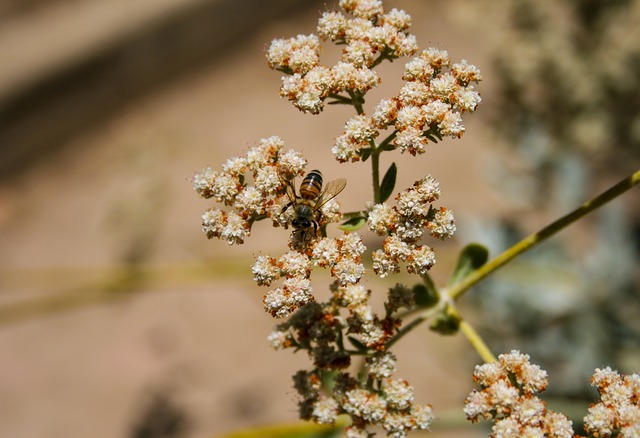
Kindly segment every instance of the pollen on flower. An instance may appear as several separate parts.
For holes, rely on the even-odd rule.
[[[385,128],[396,120],[398,111],[399,103],[397,99],[382,99],[375,108],[372,116],[372,120],[375,126],[379,129]]]
[[[592,436],[636,436],[640,428],[640,374],[623,375],[607,367],[603,369],[596,369],[592,378],[592,385],[596,387],[600,396],[600,401],[590,407],[588,411],[588,415],[584,417],[585,430]]]
[[[424,275],[435,265],[436,261],[435,254],[430,247],[425,245],[416,248],[411,254],[408,258],[408,264],[407,269],[409,273],[415,273],[419,275]]]
[[[317,37],[313,35],[307,36],[303,35],[298,36],[287,40],[283,39],[279,39],[273,40],[267,52],[267,60],[270,67],[276,69],[298,73],[305,73],[317,63],[319,58],[319,41]]]
[[[345,399],[343,403],[343,407],[347,413],[361,417],[366,420],[376,422],[381,420],[385,415],[387,411],[386,400],[382,398],[376,393],[363,389],[355,389],[345,393]]]
[[[408,105],[399,110],[397,115],[396,124],[397,129],[405,129],[411,127],[415,128],[421,131],[424,126],[426,119],[425,114],[421,107],[412,105]]]
[[[337,262],[340,256],[340,253],[337,240],[334,238],[324,238],[315,243],[312,252],[313,263],[317,266],[323,267],[332,266]]]
[[[277,263],[281,268],[282,273],[287,277],[303,277],[308,278],[311,271],[311,262],[307,256],[296,251],[290,251],[281,256]]]
[[[440,130],[441,136],[448,136],[454,138],[460,138],[464,134],[465,128],[462,122],[462,117],[459,112],[451,111],[447,111],[442,119],[437,126]]]
[[[269,343],[273,349],[278,350],[286,348],[292,346],[294,340],[292,334],[288,331],[275,330],[270,333],[267,339]]]
[[[431,79],[435,73],[434,69],[428,61],[422,57],[416,57],[409,62],[405,64],[405,70],[402,79],[408,81],[419,81],[423,83],[427,83]]]
[[[307,163],[307,161],[300,152],[293,150],[289,150],[284,153],[280,155],[278,163],[278,172],[286,179],[290,179],[294,177],[303,173]]]
[[[361,256],[365,252],[366,248],[361,237],[358,233],[352,232],[350,233],[346,233],[339,238],[341,245],[342,252],[347,256],[355,259]]]
[[[354,139],[345,134],[343,134],[337,137],[334,145],[331,150],[337,161],[342,163],[350,161],[355,162],[360,161],[360,153],[361,149],[367,146],[367,143],[355,141]]]
[[[456,232],[455,220],[452,211],[443,207],[436,211],[433,219],[429,221],[427,225],[430,231],[432,236],[443,240],[445,238],[450,237]]]
[[[334,424],[337,417],[339,413],[339,406],[336,400],[331,397],[325,396],[321,394],[318,398],[313,404],[312,416],[317,423],[322,424]]]
[[[406,106],[419,106],[427,103],[432,91],[425,83],[418,81],[410,81],[402,87],[398,96],[400,103]],[[432,85],[433,87],[433,80]]]
[[[345,130],[344,134],[355,142],[365,144],[370,140],[374,138],[378,135],[378,132],[373,125],[372,121],[369,117],[362,115],[356,115],[349,120],[345,125]]]
[[[374,50],[365,40],[352,40],[343,50],[342,60],[358,67],[370,67],[374,60]]]
[[[271,314],[274,318],[282,318],[287,317],[296,310],[314,300],[312,293],[311,285],[309,279],[297,278],[286,279],[282,287],[273,290],[268,292],[263,299],[263,303],[266,311]]]
[[[348,284],[348,285],[340,287],[337,294],[341,299],[345,307],[356,306],[368,303],[370,292],[365,287],[360,284]]]
[[[390,274],[394,274],[400,272],[400,267],[398,263],[398,259],[393,257],[383,250],[377,250],[372,253],[373,262],[372,266],[374,271],[380,278],[384,278]]]
[[[365,363],[370,375],[377,379],[388,378],[394,374],[396,370],[396,357],[390,352],[380,352],[365,359]]]
[[[529,363],[529,356],[514,350],[508,354],[499,355],[499,362],[477,366],[474,375],[474,380],[481,385],[481,391],[473,391],[465,401],[465,413],[470,421],[475,422],[481,418],[492,419],[494,423],[492,436],[531,436],[569,438],[573,436],[572,423],[565,416],[547,409],[544,402],[535,396],[535,392],[542,392],[546,387],[546,372],[535,365]]]
[[[414,398],[413,389],[406,380],[400,379],[386,379],[384,387],[384,392],[389,405],[397,409],[405,409],[409,407]]]
[[[196,174],[192,180],[192,183],[195,191],[203,198],[207,199],[212,197],[214,193],[212,187],[213,179],[215,175],[213,170],[209,166],[200,172]]]
[[[262,167],[257,170],[254,183],[256,188],[264,195],[274,194],[275,192],[281,185],[277,170],[275,166],[270,166],[268,167]]]
[[[439,70],[443,67],[450,65],[450,62],[447,50],[441,50],[434,48],[428,48],[422,52],[420,56],[424,59],[434,68]]]
[[[393,230],[398,219],[398,215],[394,208],[388,204],[384,203],[374,205],[370,211],[367,220],[368,229],[381,236],[387,235],[391,231]]]
[[[347,12],[353,14],[354,16],[370,20],[374,19],[383,13],[382,0],[340,0],[339,5],[342,8]]]
[[[242,217],[233,211],[232,211],[227,214],[227,222],[220,233],[220,237],[230,245],[233,244],[239,244],[244,243],[244,240],[250,233],[248,225]]]
[[[446,99],[457,90],[458,85],[456,79],[451,73],[445,73],[438,76],[430,81],[430,90],[433,95]]]
[[[328,11],[323,13],[321,17],[318,21],[318,26],[317,28],[319,36],[324,39],[336,40],[344,38],[347,22],[347,18],[340,12],[332,11]]]
[[[243,210],[249,212],[249,214],[253,213],[258,214],[263,214],[264,212],[263,194],[261,192],[258,188],[251,186],[247,187],[240,191],[235,199],[235,207],[239,210]]]
[[[421,129],[413,127],[408,127],[399,131],[395,139],[394,143],[400,148],[402,152],[407,152],[413,156],[425,153],[428,142],[427,138],[422,135],[423,133]]]
[[[337,263],[333,265],[331,272],[332,272],[332,276],[336,277],[341,285],[355,284],[360,281],[365,272],[365,269],[363,264],[348,258],[341,258]]]
[[[467,84],[471,82],[479,82],[482,78],[480,72],[478,68],[468,63],[466,59],[463,59],[460,63],[456,63],[452,65],[451,70],[452,74],[461,82]]]
[[[223,172],[214,172],[211,173],[211,187],[212,197],[219,202],[223,202],[228,205],[230,205],[238,194],[240,185],[238,178],[230,174]]]
[[[393,26],[398,30],[403,31],[407,29],[411,26],[411,16],[403,10],[401,10],[394,8],[382,17],[383,24],[387,24]]]
[[[275,258],[265,255],[261,255],[257,257],[256,261],[252,267],[254,278],[258,285],[263,286],[268,286],[276,279],[280,278],[280,271]]]
[[[226,220],[226,213],[222,210],[215,208],[209,208],[202,216],[202,226],[207,238],[220,237]]]

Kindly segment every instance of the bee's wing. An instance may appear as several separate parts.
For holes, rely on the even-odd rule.
[[[285,189],[288,198],[289,198],[290,202],[295,203],[297,198],[295,190],[294,180],[293,178],[289,179],[285,179],[282,175],[278,174],[278,176],[282,185]]]
[[[345,178],[341,178],[330,181],[326,184],[325,188],[322,192],[318,197],[315,205],[314,210],[318,209],[335,197],[345,188],[347,181]]]

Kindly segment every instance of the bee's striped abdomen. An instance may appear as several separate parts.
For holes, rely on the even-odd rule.
[[[307,200],[312,200],[317,198],[320,194],[322,188],[323,180],[321,172],[318,170],[313,170],[307,174],[303,180],[299,188],[300,197]]]

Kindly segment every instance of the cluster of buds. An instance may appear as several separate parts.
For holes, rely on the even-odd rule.
[[[434,237],[441,239],[452,236],[456,229],[455,222],[452,212],[445,208],[437,208],[432,205],[440,196],[439,182],[429,175],[414,183],[413,187],[407,189],[396,196],[397,206],[391,206],[385,203],[374,205],[369,212],[367,222],[369,229],[377,234],[385,237],[382,248],[373,253],[373,269],[381,278],[400,271],[399,262],[407,262],[407,269],[409,273],[424,274],[436,263],[435,255],[428,245],[420,245],[419,242],[426,230]]]
[[[473,112],[481,101],[480,96],[471,83],[481,81],[480,71],[465,60],[452,65],[447,52],[430,47],[405,65],[403,79],[407,82],[396,97],[381,100],[370,117],[363,114],[356,115],[346,123],[344,132],[337,138],[332,150],[337,160],[341,162],[360,160],[364,150],[370,146],[370,142],[379,135],[381,130],[393,129],[392,137],[393,143],[384,145],[390,149],[397,148],[412,155],[423,154],[429,141],[436,142],[444,137],[459,138],[463,135],[465,129],[461,119],[464,112]]]
[[[301,418],[323,424],[334,424],[338,416],[346,414],[352,419],[352,425],[345,431],[348,437],[369,437],[368,426],[382,426],[389,436],[404,437],[409,431],[427,429],[432,421],[431,406],[414,404],[414,391],[407,381],[393,378],[396,368],[396,357],[385,349],[384,341],[397,331],[400,322],[390,315],[391,311],[404,307],[411,308],[414,304],[411,291],[401,286],[396,286],[389,291],[386,318],[380,319],[369,307],[370,292],[358,283],[340,287],[336,282],[332,289],[334,297],[327,303],[312,302],[301,308],[287,320],[278,325],[268,338],[275,349],[291,348],[307,350],[315,365],[313,371],[300,371],[294,375],[294,386],[300,397],[299,406]],[[359,341],[350,336],[350,341],[363,353],[367,352],[364,367],[357,380],[344,371],[350,366],[352,352],[343,347],[343,333],[359,336]],[[325,386],[328,376],[332,376],[331,389]],[[349,316],[345,318],[339,311],[349,308]]]
[[[285,149],[281,139],[272,136],[249,150],[245,156],[229,159],[220,172],[207,167],[192,180],[197,194],[222,204],[224,208],[212,207],[203,214],[203,229],[208,238],[221,238],[231,244],[243,243],[257,220],[271,219],[274,226],[293,227],[287,252],[281,256],[259,255],[251,268],[257,285],[272,288],[263,297],[265,311],[280,321],[268,339],[274,349],[306,350],[313,362],[313,370],[298,372],[294,377],[301,418],[332,425],[339,415],[348,415],[353,420],[346,433],[350,438],[371,437],[370,427],[383,428],[389,437],[405,437],[410,431],[427,429],[432,421],[431,406],[414,403],[414,390],[407,381],[393,377],[396,359],[387,349],[402,335],[399,309],[416,310],[414,290],[399,284],[389,290],[383,313],[375,312],[370,302],[371,292],[361,282],[366,270],[362,261],[366,248],[355,228],[336,237],[326,237],[326,224],[342,219],[336,202],[323,194],[336,196],[344,186],[344,180],[321,191],[321,183],[310,184],[306,178],[298,196],[292,180],[303,175],[307,162],[299,152]],[[407,64],[403,78],[407,82],[398,96],[380,102],[371,118],[363,110],[364,95],[381,82],[374,68],[383,61],[419,53],[415,37],[408,32],[412,18],[402,10],[384,11],[381,0],[339,0],[342,12],[324,12],[318,23],[318,35],[304,35],[272,41],[267,53],[268,66],[283,73],[280,94],[305,113],[319,114],[327,103],[353,104],[358,114],[347,122],[345,132],[338,137],[331,151],[340,162],[364,160],[366,155],[399,148],[413,155],[423,153],[427,139],[462,136],[461,113],[474,110],[481,99],[469,83],[481,80],[478,70],[464,62],[452,66],[445,51],[429,49]],[[454,218],[449,210],[432,206],[440,194],[438,182],[429,175],[396,196],[396,206],[389,206],[378,192],[374,197],[382,202],[355,215],[363,226],[365,215],[370,230],[385,237],[382,249],[373,252],[373,271],[381,277],[400,271],[399,263],[407,263],[407,272],[423,275],[436,263],[430,246],[419,244],[425,232],[442,240],[455,232]],[[333,280],[330,299],[322,303],[315,299],[311,278],[314,266],[328,270]],[[333,67],[320,64],[321,40],[329,40],[344,47],[341,58]],[[356,378],[348,373],[352,355],[365,357],[364,366]],[[385,129],[392,133],[376,147],[374,140]],[[310,185],[318,192],[312,200]]]
[[[593,386],[597,388],[600,398],[599,402],[590,406],[588,411],[588,415],[584,417],[585,430],[593,436],[598,437],[636,437],[640,436],[640,374],[622,375],[608,367],[604,369],[596,369],[591,382]]]
[[[433,420],[431,406],[413,404],[413,389],[405,380],[388,378],[380,379],[376,389],[372,386],[365,387],[346,373],[340,373],[336,375],[331,393],[322,392],[321,375],[316,372],[299,371],[294,377],[294,385],[300,397],[299,407],[301,417],[322,424],[333,424],[339,415],[346,414],[352,418],[352,423],[346,430],[346,437],[351,438],[366,438],[371,436],[367,429],[368,426],[382,425],[388,436],[400,438],[406,436],[409,431],[427,429]]]
[[[417,49],[415,37],[405,32],[410,24],[410,15],[396,9],[385,14],[380,0],[359,1],[341,0],[340,5],[344,12],[352,14],[354,18],[349,18],[340,12],[324,12],[318,23],[318,36],[312,34],[307,36],[303,35],[288,39],[277,39],[272,42],[267,53],[268,65],[272,68],[284,72],[280,92],[281,96],[288,98],[300,110],[307,113],[317,114],[323,109],[325,100],[329,97],[351,100],[355,97],[360,97],[380,83],[380,79],[372,68],[383,59],[390,59],[414,54]],[[345,45],[341,60],[332,67],[320,65],[320,39],[329,40]]]
[[[310,281],[311,269],[313,265],[325,268],[329,268],[338,285],[344,287],[358,283],[366,271],[361,261],[361,256],[366,249],[358,233],[347,233],[337,238],[324,238],[310,241],[303,251],[291,251],[276,259],[267,255],[262,255],[258,257],[252,268],[254,279],[259,286],[270,286],[274,280],[284,278],[282,286],[268,292],[263,300],[266,311],[276,318],[286,317],[296,310],[314,300]]]
[[[544,437],[573,438],[572,422],[563,415],[547,409],[545,403],[534,394],[545,391],[548,383],[547,373],[538,366],[529,362],[529,356],[514,350],[510,353],[499,355],[499,361],[476,366],[474,373],[474,381],[481,387],[480,391],[474,390],[465,401],[464,411],[470,421],[475,422],[481,419],[491,419],[494,423],[491,436],[495,438],[520,437]]]
[[[230,244],[242,244],[250,234],[253,223],[263,219],[271,219],[275,227],[282,226],[286,228],[291,224],[294,208],[285,208],[291,201],[282,182],[291,180],[297,176],[303,175],[307,162],[300,152],[290,149],[286,150],[281,137],[274,136],[260,140],[258,145],[251,147],[243,157],[234,157],[227,160],[220,170],[214,170],[208,167],[195,175],[192,181],[194,189],[202,198],[214,200],[228,208],[210,207],[202,216],[203,231],[209,239],[216,238],[223,240]],[[322,206],[321,226],[340,220],[341,216],[336,202],[332,200]]]

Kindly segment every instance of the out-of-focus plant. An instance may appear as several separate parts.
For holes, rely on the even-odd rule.
[[[632,171],[640,157],[640,1],[546,0],[480,1],[471,6],[491,18],[489,51],[495,71],[499,99],[492,109],[497,133],[520,159],[516,168],[497,167],[490,169],[501,188],[506,188],[522,207],[520,214],[511,212],[500,225],[484,223],[493,233],[485,233],[485,243],[499,250],[507,247],[523,234],[531,222],[526,219],[548,220],[610,182],[613,175]],[[591,370],[604,362],[619,367],[630,367],[639,360],[640,320],[632,316],[640,313],[638,265],[637,220],[633,222],[620,204],[615,204],[602,213],[592,216],[582,229],[582,236],[565,236],[528,255],[517,268],[486,284],[482,293],[473,296],[485,317],[483,326],[493,347],[503,351],[524,342],[527,350],[558,376],[558,384],[552,387],[565,395],[590,396],[582,383]],[[561,259],[570,261],[572,269],[557,269]]]
[[[216,203],[202,214],[203,230],[209,238],[218,238],[231,245],[244,243],[258,222],[269,219],[275,227],[293,228],[280,256],[260,254],[251,268],[256,284],[270,288],[263,298],[264,310],[279,321],[268,339],[275,350],[305,351],[312,365],[293,376],[300,418],[329,426],[345,420],[347,437],[369,437],[381,429],[390,437],[405,437],[410,431],[428,429],[434,418],[430,404],[419,403],[410,382],[396,376],[396,356],[390,351],[397,342],[427,321],[432,331],[447,335],[462,332],[487,363],[476,368],[474,378],[481,388],[468,397],[464,410],[470,420],[488,419],[494,422],[492,436],[573,437],[572,422],[562,414],[551,411],[536,394],[547,388],[547,373],[529,362],[530,357],[515,350],[496,358],[457,307],[457,302],[470,288],[514,258],[640,182],[639,171],[597,197],[516,244],[489,262],[486,248],[472,244],[463,249],[448,285],[439,288],[428,275],[437,258],[428,237],[443,240],[457,231],[452,211],[437,204],[442,193],[438,182],[433,175],[418,175],[413,186],[396,191],[397,166],[393,164],[382,174],[379,155],[400,150],[416,157],[426,153],[430,143],[461,137],[465,130],[462,116],[474,111],[481,100],[473,85],[481,80],[479,69],[463,60],[453,64],[445,50],[431,48],[420,51],[415,37],[408,32],[412,18],[402,10],[385,11],[380,0],[340,0],[341,11],[324,12],[318,23],[318,33],[274,40],[267,51],[268,65],[282,73],[280,93],[303,113],[318,114],[330,103],[352,106],[354,113],[330,150],[338,162],[360,162],[371,166],[372,200],[353,212],[341,213],[335,198],[347,187],[347,179],[336,179],[324,184],[320,170],[306,171],[307,162],[301,153],[287,148],[280,136],[266,138],[240,156],[228,159],[218,171],[207,167],[192,179],[197,194]],[[584,417],[588,436],[632,436],[640,429],[640,376],[622,376],[608,369],[596,371],[593,380],[603,399]],[[365,108],[367,93],[381,82],[374,68],[382,62],[410,56],[403,73],[404,84],[396,96],[380,100],[368,113]],[[375,293],[364,285],[371,274],[381,277],[396,276],[398,284],[383,293],[386,299],[381,309],[376,309],[370,297]],[[314,268],[327,269],[333,279],[328,300],[321,302],[314,288]],[[343,46],[342,57],[333,67],[320,64],[321,45],[327,40]],[[378,247],[366,248],[361,234],[368,231],[380,237]],[[331,236],[331,223],[340,222],[344,233]],[[355,359],[364,359],[361,367],[352,366]],[[295,178],[305,176],[297,188]]]

